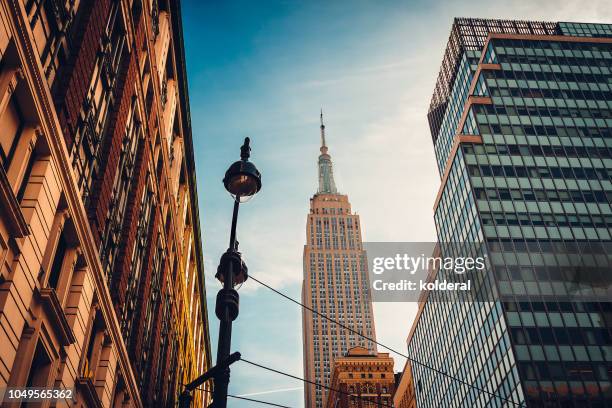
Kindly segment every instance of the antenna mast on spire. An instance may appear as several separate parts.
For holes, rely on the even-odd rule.
[[[321,146],[320,150],[322,154],[327,154],[327,150],[325,135],[325,126],[323,122],[323,112],[321,107],[320,120],[321,140]]]
[[[318,193],[337,194],[337,190],[334,182],[331,158],[328,153],[328,149],[325,138],[325,126],[323,122],[323,113],[321,108],[320,119],[321,141],[320,154],[318,162],[319,174],[319,186]]]

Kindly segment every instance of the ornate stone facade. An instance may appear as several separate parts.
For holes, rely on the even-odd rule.
[[[0,2],[0,232],[0,387],[49,387],[74,389],[74,399],[83,407],[174,406],[181,385],[208,369],[210,356],[194,164],[179,1],[138,0],[4,0]],[[205,391],[196,393],[195,406],[204,406],[209,397]],[[59,400],[55,406],[73,406],[71,400]]]
[[[345,355],[334,360],[333,369],[330,386],[332,390],[328,392],[326,408],[354,408],[377,407],[392,407],[395,384],[395,378],[393,370],[394,361],[387,353],[380,353],[372,352],[362,347],[353,347]]]

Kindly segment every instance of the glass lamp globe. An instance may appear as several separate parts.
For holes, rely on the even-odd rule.
[[[233,163],[226,172],[223,182],[226,189],[232,196],[236,200],[242,203],[251,199],[261,188],[261,175],[253,163],[245,160],[241,160]]]

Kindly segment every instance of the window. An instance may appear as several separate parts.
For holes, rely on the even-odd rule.
[[[0,120],[0,162],[2,166],[7,173],[11,164],[23,126],[23,119],[17,104],[14,98],[11,98]]]
[[[63,232],[60,236],[56,249],[55,254],[47,282],[48,287],[56,289],[58,285],[66,252],[66,241]]]
[[[101,360],[101,356],[105,340],[105,326],[101,314],[96,305],[94,310],[95,316],[91,329],[85,356],[84,357],[82,368],[82,376],[90,379],[95,382],[96,372]]]
[[[164,356],[168,355],[168,351],[172,352],[169,348],[170,346],[168,337],[171,325],[172,313],[172,302],[168,300],[164,301],[163,310],[160,342],[159,351],[160,349],[159,355]],[[157,382],[157,389],[162,389],[166,380],[167,380],[164,375],[165,368],[163,364],[158,364],[155,377]],[[170,354],[167,361],[172,365],[176,364],[176,362],[171,354]]]
[[[47,387],[52,363],[51,359],[41,341],[37,341],[37,343],[27,379],[25,387]]]
[[[134,96],[128,116],[128,120],[122,142],[118,166],[113,183],[110,208],[101,241],[101,257],[107,280],[110,280],[118,253],[120,246],[120,239],[129,195],[132,185],[134,179],[133,175],[136,162],[136,156],[144,147],[144,142],[141,137],[142,134],[140,122],[137,115],[137,108],[136,99]]]
[[[60,303],[63,307],[69,292],[75,268],[78,262],[79,254],[78,241],[74,225],[65,208],[59,208],[56,213],[51,230],[47,247],[41,266],[41,272],[39,279],[42,287],[47,288],[54,289]]]
[[[29,98],[26,92],[19,93],[15,92],[19,87],[23,86],[20,82],[20,73],[18,69],[11,67],[17,58],[16,51],[11,43],[0,64],[3,68],[0,72],[0,165],[3,169],[14,193],[20,201],[25,191],[31,170],[36,158],[36,151],[35,147],[38,136],[38,130],[34,127],[25,125],[27,123],[36,123],[36,118],[25,116],[21,108],[25,98]]]
[[[99,155],[104,138],[114,98],[116,80],[119,75],[120,68],[125,60],[125,31],[120,2],[113,2],[105,33],[103,37],[86,98],[81,109],[79,120],[71,149],[72,165],[77,177],[77,184],[86,207],[89,205],[90,191],[93,181],[98,177]]]
[[[155,208],[153,193],[149,184],[143,192],[140,206],[141,210],[138,225],[136,240],[132,250],[131,259],[131,272],[129,276],[125,302],[122,308],[121,319],[121,323],[123,335],[127,342],[129,342],[133,321],[135,314],[139,286],[143,267],[144,256],[149,243],[152,231],[151,226]]]
[[[116,384],[112,406],[114,408],[123,408],[125,405],[126,397],[127,395],[125,382],[122,377],[119,377]],[[173,378],[175,377],[170,377]]]
[[[46,76],[49,80],[50,85],[53,81],[57,68],[59,62],[64,59],[64,53],[60,54],[61,49],[60,45],[62,34],[60,34],[58,23],[61,23],[60,16],[60,10],[66,12],[62,7],[57,7],[57,20],[55,17],[53,8],[55,2],[40,0],[28,0],[25,6],[26,12],[30,21],[30,25],[41,62]]]
[[[80,0],[65,1],[25,0],[25,8],[34,37],[35,44],[39,55],[48,84],[56,88],[60,81],[54,81],[59,77],[58,73],[64,65],[70,49],[71,38],[75,31],[83,9],[91,7],[91,3]]]
[[[152,261],[150,296],[147,303],[143,306],[145,310],[142,337],[142,351],[140,361],[138,366],[142,372],[148,372],[152,363],[151,352],[151,344],[153,337],[154,330],[153,325],[154,314],[161,300],[161,275],[165,265],[164,258],[164,249],[160,242],[158,242]],[[141,380],[146,380],[145,376],[141,376]]]

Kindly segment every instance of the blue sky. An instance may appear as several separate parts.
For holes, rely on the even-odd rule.
[[[289,1],[182,1],[191,109],[213,350],[216,350],[218,322],[214,314],[214,298],[220,285],[213,277],[219,258],[228,244],[232,202],[220,182],[228,165],[237,158],[244,136],[252,138],[252,158],[264,176],[261,194],[240,209],[238,236],[250,273],[298,299],[300,295],[306,216],[317,183],[316,164],[319,142],[318,117],[321,106],[324,111],[329,145],[339,190],[348,194],[354,210],[360,214],[366,241],[429,241],[435,238],[432,207],[439,183],[426,116],[427,109],[453,17],[464,16],[569,21],[612,22],[612,11],[606,1],[442,1]],[[241,289],[241,313],[234,325],[233,350],[241,351],[245,358],[302,376],[301,309],[249,280]],[[266,392],[254,397],[294,407],[303,407],[302,383],[251,367],[239,362],[233,366],[230,393],[241,395]],[[374,304],[378,340],[402,350],[416,310],[415,304]],[[231,407],[257,406],[252,403],[232,401]],[[396,370],[402,370],[404,360],[396,359]]]

